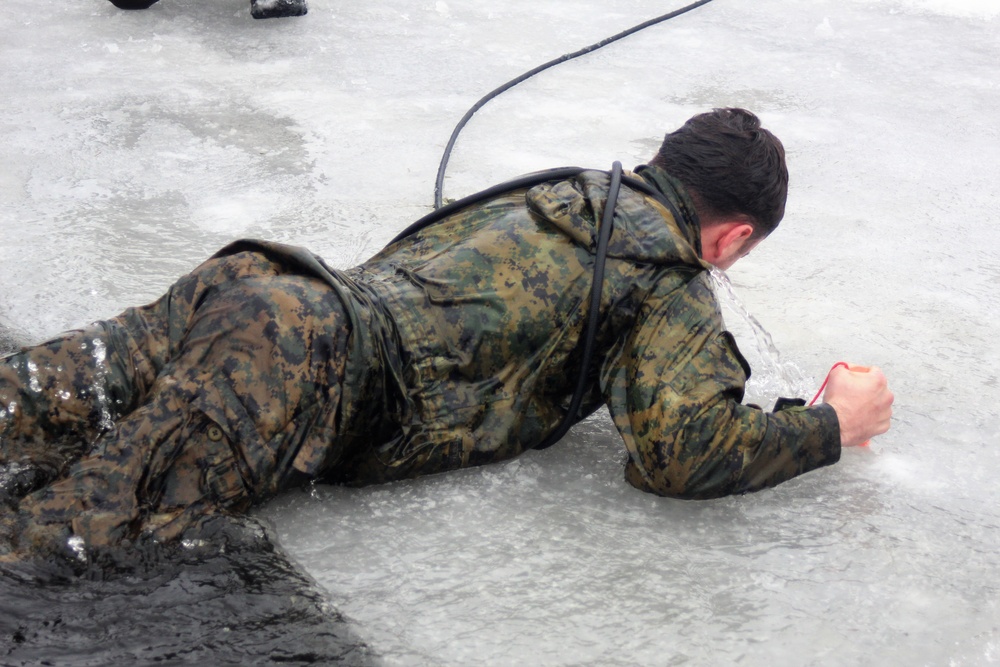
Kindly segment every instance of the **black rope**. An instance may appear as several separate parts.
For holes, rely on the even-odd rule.
[[[440,162],[435,183],[434,202],[435,208],[441,208],[443,201],[443,184],[450,155],[461,131],[476,112],[495,97],[533,76],[554,66],[594,51],[646,28],[676,17],[709,3],[713,0],[701,0],[679,9],[647,21],[572,53],[566,54],[537,67],[500,86],[483,97],[470,108],[455,127],[447,144]]]
[[[467,207],[506,193],[525,188],[529,188],[550,181],[557,181],[571,178],[585,171],[582,167],[564,167],[534,173],[519,177],[509,181],[492,186],[484,190],[454,201],[443,207],[438,208],[414,222],[394,237],[389,243],[390,245],[404,238],[444,219],[453,213]]]
[[[588,386],[588,378],[600,316],[600,302],[603,290],[604,271],[608,245],[613,225],[614,214],[622,180],[622,164],[616,160],[611,169],[609,189],[599,230],[595,256],[587,323],[580,371],[570,405],[561,423],[536,449],[545,449],[559,441],[580,418],[579,411]]]

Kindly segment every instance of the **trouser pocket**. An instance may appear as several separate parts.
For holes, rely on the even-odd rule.
[[[162,471],[153,500],[154,512],[168,511],[201,505],[207,511],[218,510],[239,512],[249,507],[251,499],[229,436],[221,425],[202,415],[197,417],[180,451],[172,461],[162,466]],[[155,461],[151,467],[155,470],[158,466]]]

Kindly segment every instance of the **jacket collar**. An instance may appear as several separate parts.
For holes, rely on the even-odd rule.
[[[642,179],[661,193],[675,205],[683,220],[676,221],[679,228],[684,232],[686,239],[696,251],[700,258],[702,254],[700,222],[692,199],[682,183],[658,167],[651,165],[641,165],[634,170]]]

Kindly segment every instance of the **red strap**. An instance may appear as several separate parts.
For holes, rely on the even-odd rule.
[[[849,368],[849,365],[845,362],[840,362],[834,363],[816,394],[808,404],[808,406],[813,406],[822,394],[829,380],[832,373],[836,368],[841,367]]]

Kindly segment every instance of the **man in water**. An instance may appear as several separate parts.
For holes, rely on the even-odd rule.
[[[781,143],[747,110],[723,109],[696,116],[666,138],[654,160],[626,177],[613,208],[612,225],[602,224],[612,179],[606,171],[588,171],[502,191],[395,241],[358,268],[336,271],[303,249],[255,241],[236,241],[179,281],[153,303],[0,360],[0,473],[7,498],[6,530],[19,548],[65,549],[67,544],[113,545],[142,536],[169,541],[206,515],[241,512],[292,486],[314,481],[358,485],[384,482],[509,459],[559,437],[563,421],[575,422],[606,403],[627,450],[625,479],[643,491],[680,498],[706,498],[756,491],[837,461],[843,446],[855,446],[888,429],[893,397],[881,372],[834,371],[821,405],[768,412],[740,403],[750,370],[724,326],[708,275],[712,265],[726,270],[774,230],[784,213],[788,177]],[[606,255],[593,328],[588,324],[595,261]]]

